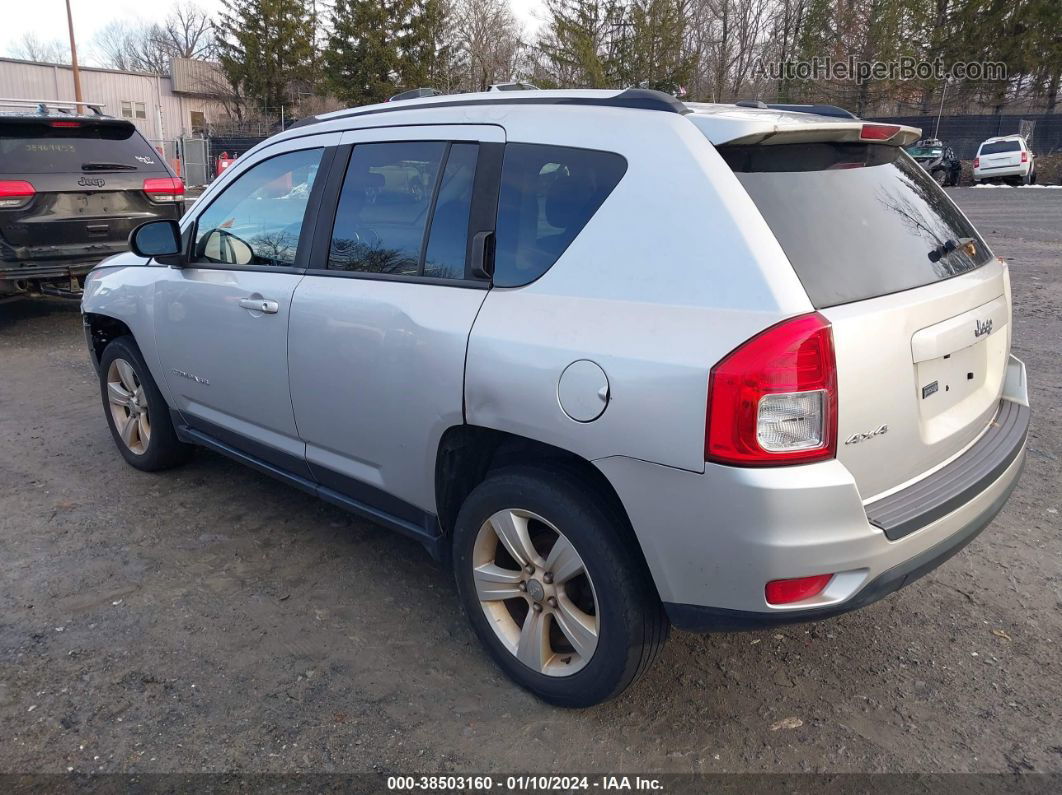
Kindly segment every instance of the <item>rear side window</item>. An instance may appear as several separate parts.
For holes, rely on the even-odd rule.
[[[97,171],[137,171],[147,173],[167,173],[161,157],[136,130],[131,123],[100,123],[57,120],[50,122],[0,121],[0,174],[79,173]],[[50,126],[54,124],[75,126]]]
[[[833,143],[718,147],[719,151],[750,195],[787,255],[814,306],[822,308],[903,291],[960,275],[980,267],[991,258],[986,245],[963,215],[927,173],[898,147],[869,144]]]
[[[594,150],[531,144],[511,143],[506,145],[497,216],[494,285],[504,287],[521,286],[534,281],[551,267],[575,238],[613,190],[626,171],[627,161],[619,154]]]
[[[999,141],[1001,142],[983,143],[979,151],[979,155],[987,155],[1021,151],[1021,147],[1019,141]]]
[[[450,145],[440,141],[417,141],[362,144],[355,146],[348,165],[334,223],[328,263],[329,269],[389,275],[418,276],[463,275],[465,238],[468,222],[467,204],[471,196],[471,179],[474,174],[474,145],[456,145],[441,188],[438,224],[432,223],[431,271],[422,271],[426,241],[425,232],[432,217],[433,199]]]

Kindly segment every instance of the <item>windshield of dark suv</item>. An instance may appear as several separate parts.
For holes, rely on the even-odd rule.
[[[911,147],[906,150],[912,157],[940,157],[943,153],[943,149],[940,147]]]
[[[131,123],[114,120],[102,122],[50,119],[41,121],[22,119],[0,119],[0,175],[22,175],[52,173],[74,173],[98,171],[141,171],[147,173],[167,173],[161,157],[136,130]]]
[[[990,260],[990,252],[973,227],[933,179],[897,146],[852,143],[809,143],[718,147],[718,151],[735,172],[783,248],[815,307],[822,308],[904,291],[973,271]]]

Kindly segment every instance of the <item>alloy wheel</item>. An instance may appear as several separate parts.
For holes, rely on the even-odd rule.
[[[124,359],[116,358],[110,364],[107,374],[107,394],[109,406],[114,424],[122,441],[131,452],[140,455],[145,453],[150,442],[151,429],[147,398],[143,386],[132,365]]]
[[[504,509],[490,516],[479,528],[473,553],[473,579],[480,605],[492,629],[509,652],[532,670],[545,675],[562,677],[576,673],[590,661],[597,647],[599,634],[599,608],[592,581],[582,559],[572,544],[556,526],[535,513],[520,509]]]

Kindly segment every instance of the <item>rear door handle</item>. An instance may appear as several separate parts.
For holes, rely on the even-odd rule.
[[[239,300],[239,307],[249,310],[260,312],[266,314],[273,314],[277,313],[279,309],[279,305],[277,301],[258,298],[244,298]]]

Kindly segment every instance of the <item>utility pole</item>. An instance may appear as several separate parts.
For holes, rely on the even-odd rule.
[[[71,55],[72,74],[74,85],[75,99],[78,104],[76,108],[78,115],[83,112],[81,103],[83,98],[81,88],[80,76],[72,16],[70,0],[66,0],[66,4]]]

